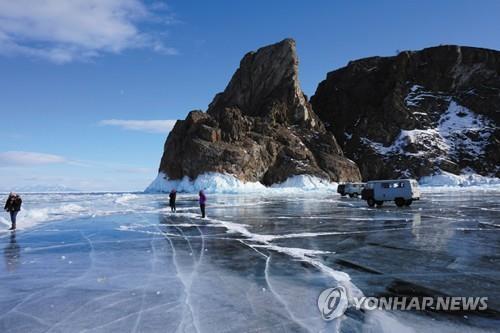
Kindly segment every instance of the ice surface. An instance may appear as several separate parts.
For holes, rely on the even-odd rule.
[[[230,193],[234,194],[239,193],[252,193],[265,191],[269,192],[274,189],[276,193],[282,194],[284,189],[288,191],[304,191],[319,190],[336,191],[337,184],[309,175],[298,175],[290,177],[284,183],[275,184],[270,188],[265,186],[259,182],[244,182],[229,174],[211,173],[205,173],[192,180],[185,176],[182,180],[169,180],[164,173],[160,172],[157,177],[148,187],[144,192],[151,193],[155,193],[162,192],[167,193],[174,189],[179,192],[196,193],[201,190],[203,190],[208,193]],[[277,193],[276,189],[282,189]]]
[[[500,190],[474,190],[450,191],[446,188],[435,188],[408,209],[389,204],[379,208],[369,208],[362,200],[343,198],[328,191],[276,194],[272,191],[238,195],[208,195],[208,219],[200,219],[195,194],[178,194],[178,214],[170,213],[165,194],[68,194],[23,195],[31,209],[41,209],[45,205],[52,205],[52,214],[65,205],[77,205],[60,216],[16,232],[0,231],[0,243],[4,256],[4,264],[0,266],[0,332],[7,332],[291,332],[494,332],[500,323],[500,289],[497,282],[500,276],[500,262],[497,257],[500,246]],[[477,313],[460,314],[348,310],[344,317],[328,322],[322,321],[316,303],[321,290],[340,284],[346,286],[353,293],[362,293],[367,296],[412,294],[478,295],[489,297],[490,312],[487,316]],[[20,227],[28,222],[25,215],[19,222]]]
[[[103,216],[130,211],[136,211],[142,207],[134,199],[138,197],[132,193],[97,193],[99,194],[88,193],[21,193],[23,200],[22,209],[18,215],[18,219],[24,222],[17,226],[21,229],[30,228],[44,222],[81,217],[94,217]],[[0,216],[0,223],[6,225],[10,225],[8,215]],[[5,200],[7,195],[5,194]]]

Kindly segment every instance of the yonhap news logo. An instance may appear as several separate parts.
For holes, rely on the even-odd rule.
[[[324,320],[329,321],[342,316],[348,308],[352,308],[356,310],[363,310],[367,311],[374,310],[422,311],[460,311],[464,312],[471,311],[483,311],[487,310],[488,297],[464,297],[460,296],[434,297],[409,297],[405,296],[383,297],[369,297],[363,296],[350,298],[346,288],[341,286],[323,290],[319,296],[317,304],[321,315]]]
[[[349,303],[346,289],[342,285],[334,288],[329,288],[323,291],[318,298],[318,305],[321,315],[323,319],[329,321],[342,316],[348,307]]]

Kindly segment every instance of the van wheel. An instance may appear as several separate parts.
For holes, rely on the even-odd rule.
[[[377,201],[375,202],[377,206],[378,207],[382,207],[383,205],[383,201]]]
[[[406,206],[410,206],[411,205],[413,200],[411,199],[407,200],[406,200],[405,204]]]
[[[358,196],[358,193],[354,193],[353,196],[355,198],[359,197]]]
[[[349,194],[349,197],[352,198],[354,197],[354,194]]]
[[[370,207],[374,207],[375,205],[375,200],[372,198],[368,198],[367,201],[368,206]]]
[[[402,198],[396,198],[395,200],[395,204],[399,207],[403,207],[405,204],[406,203],[404,199]]]

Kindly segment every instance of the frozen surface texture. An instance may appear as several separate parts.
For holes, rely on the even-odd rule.
[[[370,210],[362,200],[341,198],[332,193],[208,195],[208,219],[200,219],[195,196],[179,194],[177,214],[170,214],[165,195],[138,194],[24,195],[27,209],[39,209],[49,203],[60,202],[67,210],[47,209],[47,219],[11,234],[2,226],[0,238],[4,259],[0,267],[0,332],[358,332],[496,332],[500,324],[500,261],[498,256],[500,244],[500,192],[492,190],[449,191],[433,189],[409,208],[398,208],[391,204]],[[488,313],[444,313],[361,311],[349,309],[344,317],[328,322],[322,321],[316,303],[321,290],[342,284],[353,294],[370,296],[391,295],[488,296]],[[18,225],[28,224],[29,215],[24,215]]]

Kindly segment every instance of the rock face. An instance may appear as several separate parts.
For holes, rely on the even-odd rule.
[[[186,176],[192,179],[205,172],[229,173],[244,181],[259,181],[266,185],[282,182],[292,175],[309,174],[335,181],[355,181],[360,179],[359,168],[350,160],[345,158],[333,135],[326,130],[322,122],[313,111],[300,87],[298,79],[298,60],[293,39],[286,39],[279,43],[261,48],[257,51],[246,54],[224,92],[217,94],[206,112],[198,111],[191,111],[185,120],[178,121],[169,135],[166,141],[159,171],[163,172],[171,179],[179,179]]]
[[[357,163],[365,180],[381,178],[406,177],[418,177],[431,174],[439,170],[458,173],[466,169],[485,175],[500,176],[500,133],[498,125],[500,120],[500,51],[456,46],[439,46],[415,52],[403,52],[393,57],[372,57],[351,62],[345,67],[328,73],[326,80],[320,83],[315,94],[311,99],[313,109],[334,135],[346,155]]]

